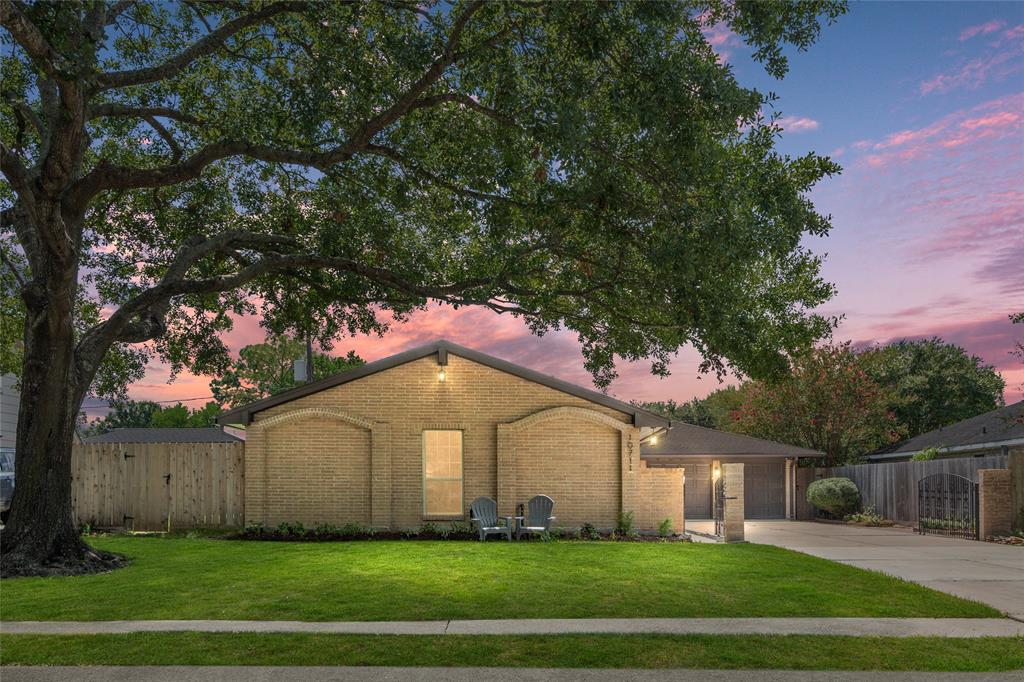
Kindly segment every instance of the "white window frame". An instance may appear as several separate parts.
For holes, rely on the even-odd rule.
[[[464,479],[465,473],[464,464],[465,434],[463,429],[447,429],[435,428],[433,429],[423,429],[421,437],[421,448],[422,452],[421,461],[422,466],[421,473],[421,481],[423,502],[422,506],[424,518],[442,519],[461,518],[465,515]],[[459,481],[459,488],[460,510],[456,513],[431,513],[428,504],[427,484],[428,480],[427,471],[427,452],[426,448],[427,434],[435,432],[456,432],[460,433],[459,444],[459,461],[461,474],[458,478],[448,477],[428,477],[432,481]]]

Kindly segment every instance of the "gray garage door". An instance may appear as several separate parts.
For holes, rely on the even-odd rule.
[[[744,467],[744,495],[745,517],[749,519],[785,518],[785,465],[782,461],[765,463],[746,463]]]
[[[711,519],[711,468],[709,464],[686,464],[685,471],[684,510],[686,519]]]

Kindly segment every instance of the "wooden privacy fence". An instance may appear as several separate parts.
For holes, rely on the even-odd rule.
[[[1013,529],[1019,531],[1024,531],[1024,449],[1009,453],[1008,460],[1008,467],[1011,473],[1013,524]]]
[[[875,463],[829,468],[816,468],[814,478],[843,477],[851,479],[860,490],[861,502],[864,507],[871,506],[882,516],[898,522],[910,524],[917,522],[918,481],[931,474],[942,473],[956,474],[977,482],[977,470],[982,469],[1005,469],[1008,465],[1008,458],[1005,454],[981,457],[937,459],[928,461],[910,462]]]
[[[99,443],[75,445],[72,455],[72,502],[77,523],[102,527],[121,526],[136,530],[157,530],[201,526],[241,526],[244,521],[244,443]]]

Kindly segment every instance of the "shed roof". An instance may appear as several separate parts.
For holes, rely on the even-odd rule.
[[[811,457],[825,454],[818,451],[735,433],[702,427],[683,422],[674,421],[668,434],[663,434],[655,445],[645,442],[641,448],[641,456],[710,456],[714,455]]]
[[[225,443],[244,442],[239,438],[227,433],[217,427],[207,427],[203,428],[120,428],[99,435],[83,438],[81,442],[85,444],[100,443]]]
[[[632,416],[634,425],[638,426],[667,427],[670,421],[662,416],[614,398],[595,390],[585,388],[481,352],[444,340],[439,340],[432,343],[408,350],[361,366],[357,368],[303,385],[281,393],[219,414],[216,421],[220,424],[249,424],[255,413],[404,364],[434,355],[438,356],[438,362],[443,365],[447,363],[447,355],[451,354],[595,403]]]
[[[1024,443],[1024,400],[930,431],[926,432],[869,455],[866,459],[894,459],[907,456],[927,448],[963,450],[978,449],[1019,441]]]

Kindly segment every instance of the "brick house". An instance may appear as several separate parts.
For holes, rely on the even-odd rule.
[[[669,428],[667,419],[608,396],[442,340],[222,413],[218,423],[245,426],[245,515],[248,522],[357,523],[378,528],[411,528],[430,522],[468,520],[468,504],[479,495],[496,498],[500,514],[511,514],[534,494],[549,494],[556,502],[557,525],[572,527],[588,522],[600,528],[613,528],[621,511],[633,512],[638,529],[651,530],[667,517],[676,529],[683,529],[683,469],[649,467],[641,457],[641,444]]]

